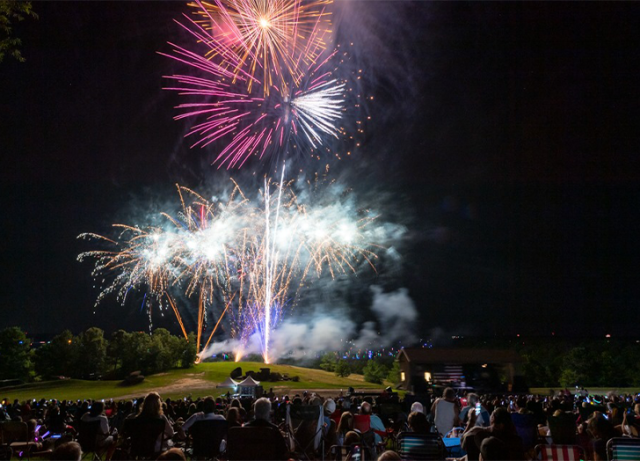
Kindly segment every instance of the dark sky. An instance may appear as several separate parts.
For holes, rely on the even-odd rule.
[[[384,50],[356,43],[364,62],[376,63],[366,90],[377,97],[368,109],[373,117],[359,153],[331,167],[363,192],[392,194],[397,198],[388,215],[400,218],[410,228],[402,248],[404,268],[385,283],[387,288],[407,287],[421,314],[422,332],[438,327],[463,334],[492,334],[637,335],[639,287],[640,135],[640,32],[637,26],[640,4],[617,2],[496,2],[361,2],[367,13],[369,31],[390,49]],[[25,64],[6,59],[0,66],[0,135],[3,226],[1,237],[0,328],[16,324],[33,333],[57,333],[67,327],[76,332],[94,324],[107,330],[144,327],[148,319],[133,305],[118,307],[113,300],[93,314],[94,291],[87,264],[76,263],[76,254],[89,248],[75,237],[83,231],[107,233],[110,224],[126,216],[129,202],[158,194],[169,197],[176,181],[195,188],[214,179],[217,170],[207,166],[213,151],[189,150],[182,136],[185,125],[171,120],[178,97],[163,90],[163,75],[171,74],[173,63],[155,52],[168,50],[167,41],[189,44],[173,20],[187,9],[183,2],[34,2],[39,19],[19,25]],[[358,18],[352,14],[343,18],[341,38],[358,35]],[[253,162],[249,168],[260,172],[261,164]]]

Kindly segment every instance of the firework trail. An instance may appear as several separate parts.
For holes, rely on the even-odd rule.
[[[376,218],[371,215],[354,219],[351,208],[340,203],[314,205],[300,202],[290,183],[284,182],[284,167],[276,195],[270,193],[270,182],[266,180],[261,200],[250,200],[236,183],[228,201],[208,200],[186,188],[178,186],[181,208],[175,216],[163,211],[166,226],[142,228],[119,224],[113,226],[121,232],[113,239],[90,233],[78,236],[115,246],[114,250],[100,250],[81,253],[78,260],[94,260],[93,277],[108,280],[98,297],[97,304],[114,291],[122,304],[131,289],[146,291],[148,303],[151,298],[172,309],[186,337],[186,329],[175,299],[179,296],[198,300],[197,327],[198,351],[204,338],[207,309],[217,307],[219,319],[202,347],[207,347],[224,316],[230,314],[232,336],[245,343],[255,331],[261,332],[264,358],[268,363],[271,331],[281,319],[283,309],[295,300],[301,285],[312,274],[317,277],[355,271],[361,260],[373,265],[375,242],[368,239],[374,235],[368,229]]]

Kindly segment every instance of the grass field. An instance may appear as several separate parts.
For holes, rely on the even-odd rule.
[[[244,372],[251,370],[258,372],[260,368],[265,367],[264,363],[248,362],[235,363],[231,362],[200,363],[189,369],[172,370],[166,373],[148,376],[142,383],[132,386],[123,386],[120,381],[100,381],[62,380],[34,383],[0,389],[0,398],[25,400],[30,399],[110,399],[130,398],[142,396],[151,391],[158,391],[163,398],[182,398],[192,393],[192,397],[225,394],[229,389],[216,389],[216,384],[224,381],[237,366],[241,366]],[[347,378],[339,378],[333,373],[312,369],[283,365],[268,365],[272,372],[286,373],[290,377],[299,376],[299,382],[285,381],[273,383],[267,382],[261,383],[266,391],[272,386],[277,393],[298,389],[344,389],[345,393],[348,387],[382,389],[386,385],[378,385],[365,382],[362,375],[352,375]]]

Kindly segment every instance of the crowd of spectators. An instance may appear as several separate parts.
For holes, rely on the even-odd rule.
[[[230,456],[249,446],[262,446],[261,459],[321,458],[332,459],[399,459],[398,434],[420,434],[460,441],[447,444],[443,457],[468,460],[537,459],[535,445],[566,443],[580,446],[588,460],[607,460],[606,443],[615,436],[638,437],[640,428],[640,395],[618,395],[594,396],[583,393],[565,391],[546,396],[532,395],[481,395],[446,388],[441,397],[408,395],[402,400],[389,389],[376,395],[338,394],[327,398],[308,391],[290,396],[276,396],[272,391],[261,399],[222,397],[164,399],[154,391],[141,398],[120,401],[108,400],[59,401],[55,400],[11,401],[5,397],[0,408],[0,422],[18,421],[27,423],[29,448],[32,452],[49,450],[49,459],[80,459],[83,449],[99,451],[106,460],[131,458],[127,442],[135,433],[132,423],[153,423],[158,430],[153,437],[152,459],[185,459],[194,445],[191,440],[198,436],[196,429],[206,422],[224,424],[224,435],[215,441],[215,456],[224,459],[244,459]],[[320,419],[309,434],[303,434],[290,415],[303,414],[314,406]],[[82,433],[93,422],[92,443],[83,446]]]

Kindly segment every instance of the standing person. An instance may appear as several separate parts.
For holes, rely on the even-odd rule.
[[[451,388],[446,388],[443,393],[443,397],[436,399],[431,408],[431,411],[434,416],[434,421],[437,429],[441,436],[445,435],[454,427],[459,423],[460,406],[455,397],[455,391]]]

